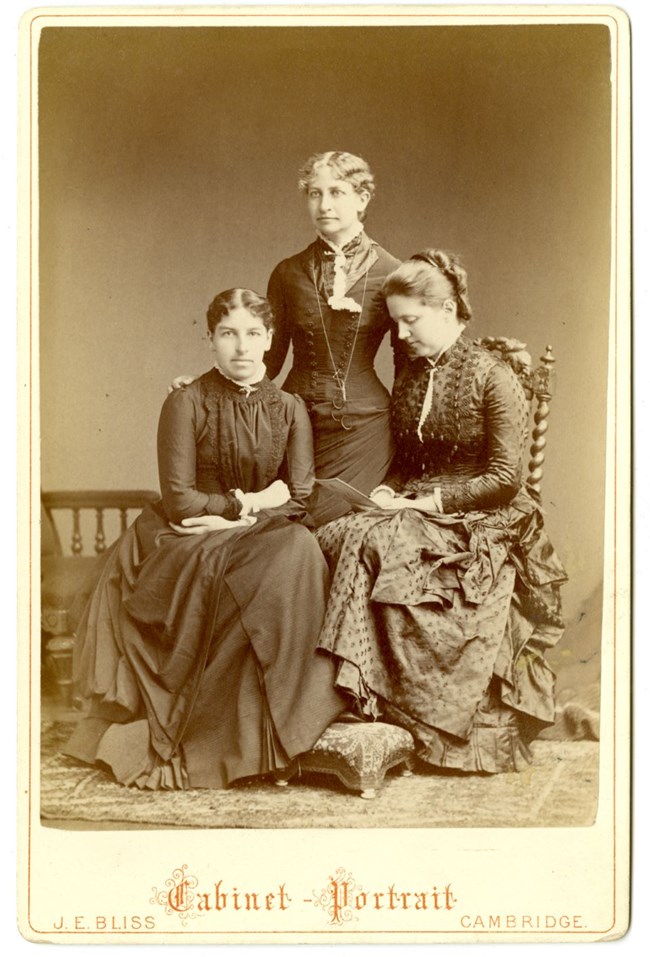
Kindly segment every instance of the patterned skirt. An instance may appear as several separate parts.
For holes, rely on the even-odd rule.
[[[330,598],[318,646],[337,658],[337,686],[353,696],[366,717],[383,719],[409,729],[416,739],[420,758],[432,765],[466,771],[499,772],[523,768],[530,762],[529,742],[554,720],[554,675],[543,656],[563,635],[558,586],[567,578],[544,530],[540,509],[524,490],[507,507],[461,515],[426,515],[410,508],[395,512],[374,510],[340,518],[316,532],[332,574]]]

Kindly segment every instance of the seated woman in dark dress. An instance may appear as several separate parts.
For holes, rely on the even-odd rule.
[[[310,748],[345,706],[334,686],[334,662],[315,647],[324,614],[328,572],[320,548],[304,522],[310,522],[304,504],[312,489],[314,473],[311,428],[303,400],[278,390],[265,375],[264,356],[272,341],[272,311],[267,301],[246,289],[232,289],[217,296],[208,310],[209,339],[217,364],[189,386],[166,397],[158,428],[158,461],[162,500],[143,512],[112,549],[83,617],[75,650],[75,675],[79,691],[90,700],[88,716],[81,720],[65,750],[72,757],[109,767],[119,782],[144,788],[223,788],[237,779],[284,768],[294,756]]]
[[[434,249],[415,256],[387,277],[384,287],[388,310],[412,357],[393,387],[392,426],[397,452],[385,483],[371,494],[377,508],[333,521],[316,532],[333,574],[330,597],[319,645],[338,660],[337,687],[355,696],[360,710],[409,729],[418,743],[420,758],[434,766],[470,771],[499,772],[523,768],[530,759],[529,743],[541,729],[554,721],[554,677],[543,655],[562,635],[559,586],[567,577],[544,530],[540,504],[522,481],[528,410],[522,386],[508,364],[465,338],[464,331],[470,316],[465,273],[456,258]]]

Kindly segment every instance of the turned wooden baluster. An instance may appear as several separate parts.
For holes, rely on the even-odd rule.
[[[83,547],[80,525],[80,508],[73,508],[73,528],[71,549],[73,555],[81,555]]]
[[[532,375],[532,390],[536,398],[537,406],[534,416],[534,427],[532,431],[532,441],[530,452],[528,486],[539,493],[542,479],[546,445],[546,433],[548,429],[549,404],[553,396],[555,383],[555,374],[554,365],[556,361],[552,353],[552,347],[548,345],[544,354],[541,358],[542,365],[535,369]]]
[[[96,526],[95,547],[95,551],[98,555],[105,551],[106,543],[103,518],[104,516],[104,510],[101,508],[96,508]]]

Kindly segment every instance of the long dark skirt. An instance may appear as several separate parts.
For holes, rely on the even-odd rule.
[[[317,478],[340,478],[366,495],[382,482],[390,465],[393,454],[393,443],[388,409],[360,403],[350,404],[348,411],[337,412],[329,401],[310,407],[310,416],[314,437],[315,473]],[[309,511],[318,527],[339,517],[349,511],[349,506],[344,500],[316,486],[309,502]]]
[[[261,517],[255,526],[186,537],[174,534],[154,509],[147,509],[121,538],[108,559],[80,626],[74,671],[80,692],[92,701],[89,716],[80,722],[64,752],[83,761],[109,766],[118,781],[143,788],[224,787],[236,779],[284,768],[294,756],[310,748],[345,705],[334,687],[334,664],[315,648],[324,613],[328,577],[325,563],[312,533],[280,516]]]

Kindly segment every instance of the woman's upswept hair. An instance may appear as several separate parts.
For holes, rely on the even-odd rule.
[[[267,330],[274,330],[274,317],[271,305],[268,300],[260,296],[253,290],[237,287],[219,293],[210,304],[207,311],[207,317],[208,331],[212,334],[219,322],[233,310],[242,307],[262,321]]]
[[[433,249],[427,249],[413,255],[387,276],[382,289],[383,296],[400,295],[421,299],[427,302],[449,298],[455,300],[457,307],[457,317],[466,323],[471,319],[472,311],[467,292],[467,274],[459,259],[455,254]]]
[[[312,154],[299,171],[299,188],[304,194],[308,191],[311,180],[317,168],[324,165],[328,166],[336,178],[349,182],[357,193],[364,191],[372,198],[375,191],[374,177],[366,161],[360,157],[345,151],[328,151]],[[359,216],[362,221],[365,217],[365,209]]]

